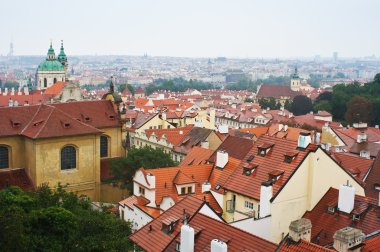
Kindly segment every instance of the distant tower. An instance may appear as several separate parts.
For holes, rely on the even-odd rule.
[[[333,58],[334,62],[337,62],[338,60],[338,52],[334,52],[333,54]]]
[[[298,74],[298,69],[296,65],[294,73],[291,76],[291,90],[295,91],[299,91],[301,86],[301,82],[300,78]]]
[[[13,45],[13,41],[11,41],[10,45],[10,49],[8,55],[8,57],[12,57],[14,52],[13,49],[14,49]]]
[[[68,65],[67,57],[64,51],[63,42],[63,40],[61,40],[61,45],[60,52],[58,56],[58,60],[64,67],[66,73],[67,73]]]

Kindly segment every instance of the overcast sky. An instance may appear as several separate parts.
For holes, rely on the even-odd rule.
[[[364,56],[373,55],[380,56],[380,0],[214,0],[71,0],[0,0],[0,56],[8,53],[11,39],[13,39],[15,55],[41,55],[46,53],[51,39],[56,52],[59,48],[60,40],[63,39],[67,55],[104,55],[108,54],[131,55],[175,56],[208,57],[224,56],[229,57],[295,57],[320,55],[324,57],[330,57],[334,51],[338,51],[340,57]]]

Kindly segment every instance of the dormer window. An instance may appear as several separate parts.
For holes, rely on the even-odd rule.
[[[167,234],[171,234],[174,230],[174,228],[178,220],[179,219],[175,219],[171,217],[169,217],[165,219],[162,222],[162,226],[161,230],[165,233]]]
[[[22,124],[18,121],[13,121],[12,119],[11,124],[12,122],[12,127],[15,128],[19,128],[21,125]]]
[[[139,187],[139,193],[141,196],[145,196],[145,188],[141,187]]]
[[[269,175],[269,180],[275,181],[279,180],[284,173],[284,171],[282,170],[274,170],[270,172]]]
[[[335,213],[335,207],[333,206],[329,206],[327,210],[328,210],[329,213]]]
[[[285,152],[284,158],[284,162],[289,163],[290,163],[297,157],[298,153],[299,152],[287,152],[286,154]]]
[[[266,155],[274,145],[275,144],[269,143],[263,143],[257,147],[258,149],[258,155],[262,156],[263,157],[267,156]]]
[[[252,156],[251,154],[247,159],[246,161],[249,162],[251,162],[254,158],[253,154]]]
[[[68,122],[63,122],[63,127],[65,128],[69,128],[71,124]]]
[[[247,164],[243,166],[243,175],[248,176],[252,174],[254,172],[258,165],[251,164]]]
[[[221,184],[217,184],[215,187],[216,190],[219,190],[221,186],[219,185]]]
[[[352,219],[354,220],[352,221],[356,221],[360,220],[360,215],[358,214],[353,214]]]

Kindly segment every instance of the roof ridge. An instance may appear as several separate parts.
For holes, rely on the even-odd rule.
[[[40,106],[39,107],[32,118],[30,120],[28,124],[26,124],[26,125],[23,129],[19,134],[19,135],[23,135],[24,131],[27,129],[34,119],[41,109],[41,107],[45,104],[40,104],[36,106]]]

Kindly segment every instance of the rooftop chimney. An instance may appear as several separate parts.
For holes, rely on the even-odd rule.
[[[28,87],[24,87],[24,95],[29,95],[29,91]]]
[[[311,231],[312,225],[310,220],[305,218],[301,218],[301,219],[293,221],[291,223],[289,227],[289,234],[292,240],[296,242],[297,242],[301,239],[310,242],[311,235]]]
[[[340,211],[350,214],[354,207],[355,195],[355,188],[349,184],[347,180],[347,185],[341,185],[339,189],[338,204],[338,208]]]
[[[358,134],[357,137],[357,143],[362,143],[367,141],[367,134],[366,134],[363,132],[362,132]]]
[[[167,117],[166,112],[163,112],[162,115],[162,120],[167,120]]]
[[[271,204],[270,201],[272,197],[272,184],[267,182],[265,182],[261,184],[260,199],[260,206],[259,217],[262,218],[267,216],[270,215],[270,208]]]
[[[284,125],[283,124],[279,124],[278,127],[278,131],[281,131],[284,127]]]
[[[226,243],[222,241],[215,239],[214,238],[211,242],[211,252],[226,252],[228,251],[228,247]]]
[[[15,95],[14,94],[14,90],[15,92],[14,87],[12,87],[11,92],[11,96]]]
[[[219,168],[223,169],[228,162],[228,153],[222,150],[218,150],[217,152],[216,163],[217,168]]]
[[[338,252],[359,251],[360,251],[360,247],[356,249],[352,250],[351,248],[352,248],[362,243],[365,237],[364,233],[360,230],[355,228],[349,227],[345,227],[335,232],[334,237],[333,235],[334,242],[333,246]]]
[[[223,125],[219,125],[219,128],[218,129],[221,134],[227,134],[228,132],[228,125],[224,124]]]
[[[194,229],[188,225],[187,224],[183,224],[181,228],[181,233],[180,237],[181,243],[180,248],[180,252],[193,252],[194,250]]]
[[[211,188],[211,184],[207,181],[203,183],[202,186],[202,193],[207,192],[209,192]]]
[[[311,137],[309,132],[300,132],[298,140],[298,148],[306,149],[311,142]]]

